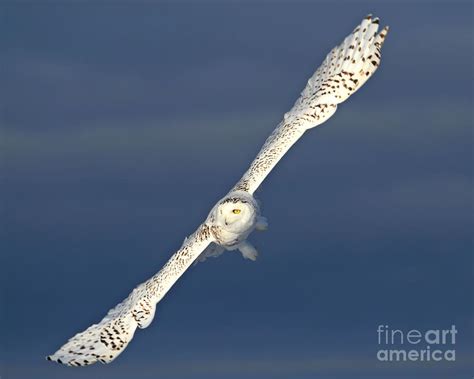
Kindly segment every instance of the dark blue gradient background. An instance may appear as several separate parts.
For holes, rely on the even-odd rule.
[[[216,3],[49,2],[1,4],[1,198],[3,205],[1,239],[1,378],[117,378],[254,378],[259,379],[282,378],[467,378],[473,376],[472,123],[473,8],[470,2],[400,2]],[[262,255],[256,264],[230,253],[190,269],[159,305],[154,323],[146,330],[138,332],[124,354],[111,364],[79,369],[62,367],[43,360],[75,333],[100,320],[107,310],[123,299],[133,287],[157,271],[203,219],[214,202],[234,184],[326,54],[370,11],[391,26],[379,72],[323,126],[308,133],[284,158],[257,193],[270,224],[269,232],[251,237]],[[376,360],[378,324],[406,330],[457,327],[456,362],[381,363]]]

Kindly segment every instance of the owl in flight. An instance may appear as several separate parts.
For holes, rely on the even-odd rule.
[[[191,265],[212,256],[218,256],[226,250],[239,250],[245,259],[256,260],[258,252],[246,239],[255,229],[264,231],[267,227],[266,219],[260,215],[260,208],[253,194],[273,168],[289,149],[306,131],[323,123],[335,113],[337,106],[351,96],[372,76],[379,66],[381,58],[381,49],[388,30],[388,26],[378,33],[379,19],[368,15],[340,45],[332,49],[323,62],[310,79],[295,104],[268,138],[250,167],[229,193],[216,203],[205,220],[194,233],[185,239],[181,247],[169,260],[160,271],[147,281],[136,287],[125,300],[109,311],[100,322],[77,334],[47,359],[66,365],[77,366],[89,365],[98,361],[108,363],[115,359],[126,347],[133,337],[137,328],[145,328],[149,326],[155,314],[156,305]]]

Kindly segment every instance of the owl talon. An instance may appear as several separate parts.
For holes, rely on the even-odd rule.
[[[256,260],[258,256],[258,252],[253,245],[246,241],[245,241],[240,244],[238,248],[244,258],[249,260],[256,261]]]

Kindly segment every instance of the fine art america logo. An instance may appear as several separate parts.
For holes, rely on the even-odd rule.
[[[379,325],[377,329],[378,343],[377,360],[385,362],[424,361],[455,361],[455,348],[457,330],[454,324],[448,329],[438,329],[420,330],[414,329],[405,331],[398,329],[393,329],[386,325]]]

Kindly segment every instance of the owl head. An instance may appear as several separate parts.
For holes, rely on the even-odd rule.
[[[255,226],[257,218],[259,214],[259,208],[257,203],[253,197],[249,194],[244,192],[233,192],[228,195],[217,203],[211,214],[213,223],[230,233],[240,234],[252,230]]]

